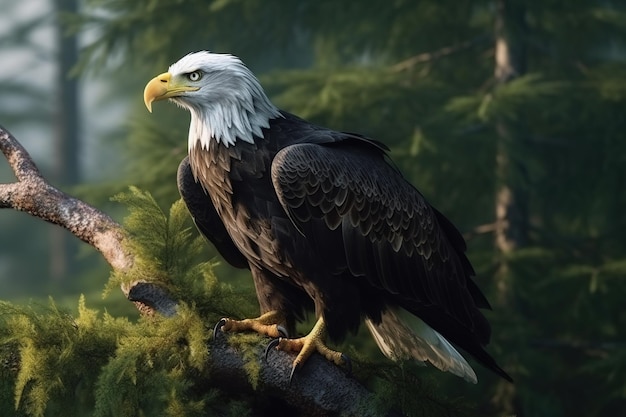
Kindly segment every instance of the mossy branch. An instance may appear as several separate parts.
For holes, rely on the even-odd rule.
[[[105,213],[94,207],[55,188],[43,177],[29,154],[9,131],[0,125],[0,149],[7,160],[16,178],[17,182],[0,184],[0,208],[9,208],[27,213],[33,216],[65,228],[78,238],[98,250],[115,271],[125,271],[130,270],[134,262],[133,254],[126,249],[124,232],[122,226]],[[140,282],[131,285],[123,286],[122,291],[137,307],[143,313],[149,314],[160,309],[164,311],[172,307],[167,295],[157,287]],[[131,297],[131,292],[140,294],[136,299]]]
[[[27,152],[9,132],[0,126],[0,147],[17,179],[14,183],[0,184],[0,208],[9,208],[21,211],[67,229],[77,237],[100,251],[113,270],[113,282],[119,284],[127,297],[149,316],[157,312],[167,317],[174,316],[178,320],[194,307],[204,319],[211,316],[202,313],[208,308],[202,299],[196,299],[188,293],[207,293],[212,304],[209,309],[215,313],[226,311],[229,293],[213,281],[205,265],[195,266],[183,265],[178,257],[165,250],[166,258],[155,261],[160,277],[152,281],[140,265],[150,264],[141,258],[141,243],[134,242],[135,237],[109,216],[96,208],[57,189],[45,180]],[[210,389],[218,389],[223,392],[242,393],[254,391],[255,402],[264,396],[267,403],[277,402],[290,407],[300,415],[322,416],[327,415],[373,415],[374,411],[361,408],[365,404],[370,404],[374,397],[364,386],[327,361],[313,356],[290,385],[288,381],[293,355],[285,352],[270,352],[270,360],[264,360],[262,352],[267,340],[260,338],[246,348],[227,342],[225,337],[220,337],[210,345],[210,354],[203,361],[210,378],[199,377],[196,381]],[[166,222],[168,228],[181,228],[180,214],[182,205],[174,205],[169,217],[158,214],[153,219]],[[186,244],[174,233],[167,232],[165,241],[170,242],[172,247],[192,251],[202,247],[195,242]],[[18,362],[10,369],[15,369],[20,395],[28,387],[40,385],[29,383],[30,377],[20,381],[20,367]],[[132,198],[126,202],[139,201],[143,198],[149,207],[151,197],[131,188]],[[198,337],[180,342],[187,348],[194,346],[198,350]],[[200,342],[206,348],[206,328]],[[149,251],[159,254],[162,248],[153,247]],[[174,400],[168,407],[176,408],[179,404]],[[99,385],[96,390],[107,389]],[[194,367],[201,368],[197,362]]]

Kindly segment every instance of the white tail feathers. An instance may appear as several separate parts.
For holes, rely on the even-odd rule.
[[[424,362],[429,362],[442,371],[448,371],[472,383],[477,383],[476,374],[467,362],[461,355],[446,339],[420,319],[401,308],[387,310],[383,312],[381,322],[377,324],[373,323],[370,319],[366,319],[366,324],[381,351],[392,360],[403,360],[412,358]]]

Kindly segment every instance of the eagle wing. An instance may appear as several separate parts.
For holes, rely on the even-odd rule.
[[[455,227],[428,203],[415,187],[405,180],[396,168],[387,162],[384,151],[377,143],[347,134],[346,140],[324,144],[302,143],[288,146],[277,153],[272,163],[272,179],[279,201],[294,224],[303,234],[316,233],[314,224],[322,224],[328,229],[341,233],[343,245],[336,257],[343,265],[333,265],[334,268],[347,268],[353,276],[361,277],[406,309],[421,318],[451,341],[465,348],[467,344],[486,345],[490,336],[489,325],[477,308],[490,306],[471,278],[474,272],[464,253],[465,242]]]
[[[191,215],[198,230],[212,243],[223,258],[231,265],[238,268],[249,268],[248,261],[235,245],[232,240],[216,210],[210,197],[200,184],[195,179],[191,170],[188,157],[185,157],[178,166],[177,183],[179,191]]]

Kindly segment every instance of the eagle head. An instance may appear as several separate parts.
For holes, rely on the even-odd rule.
[[[191,112],[191,120],[189,134],[189,150],[199,145],[204,149],[208,149],[210,141],[214,140],[226,146],[234,145],[239,140],[252,143],[255,136],[262,137],[262,128],[269,127],[269,120],[280,116],[278,109],[270,102],[254,74],[244,65],[240,59],[232,55],[212,53],[207,51],[200,51],[185,56],[169,67],[168,72],[158,75],[147,84],[144,91],[144,102],[149,111],[152,111],[152,102],[168,99]]]

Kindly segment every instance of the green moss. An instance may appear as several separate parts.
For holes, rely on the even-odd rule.
[[[258,385],[261,367],[259,360],[259,345],[263,343],[267,343],[267,339],[255,333],[236,333],[229,336],[228,343],[240,352],[244,361],[244,369],[253,388],[256,389]]]

